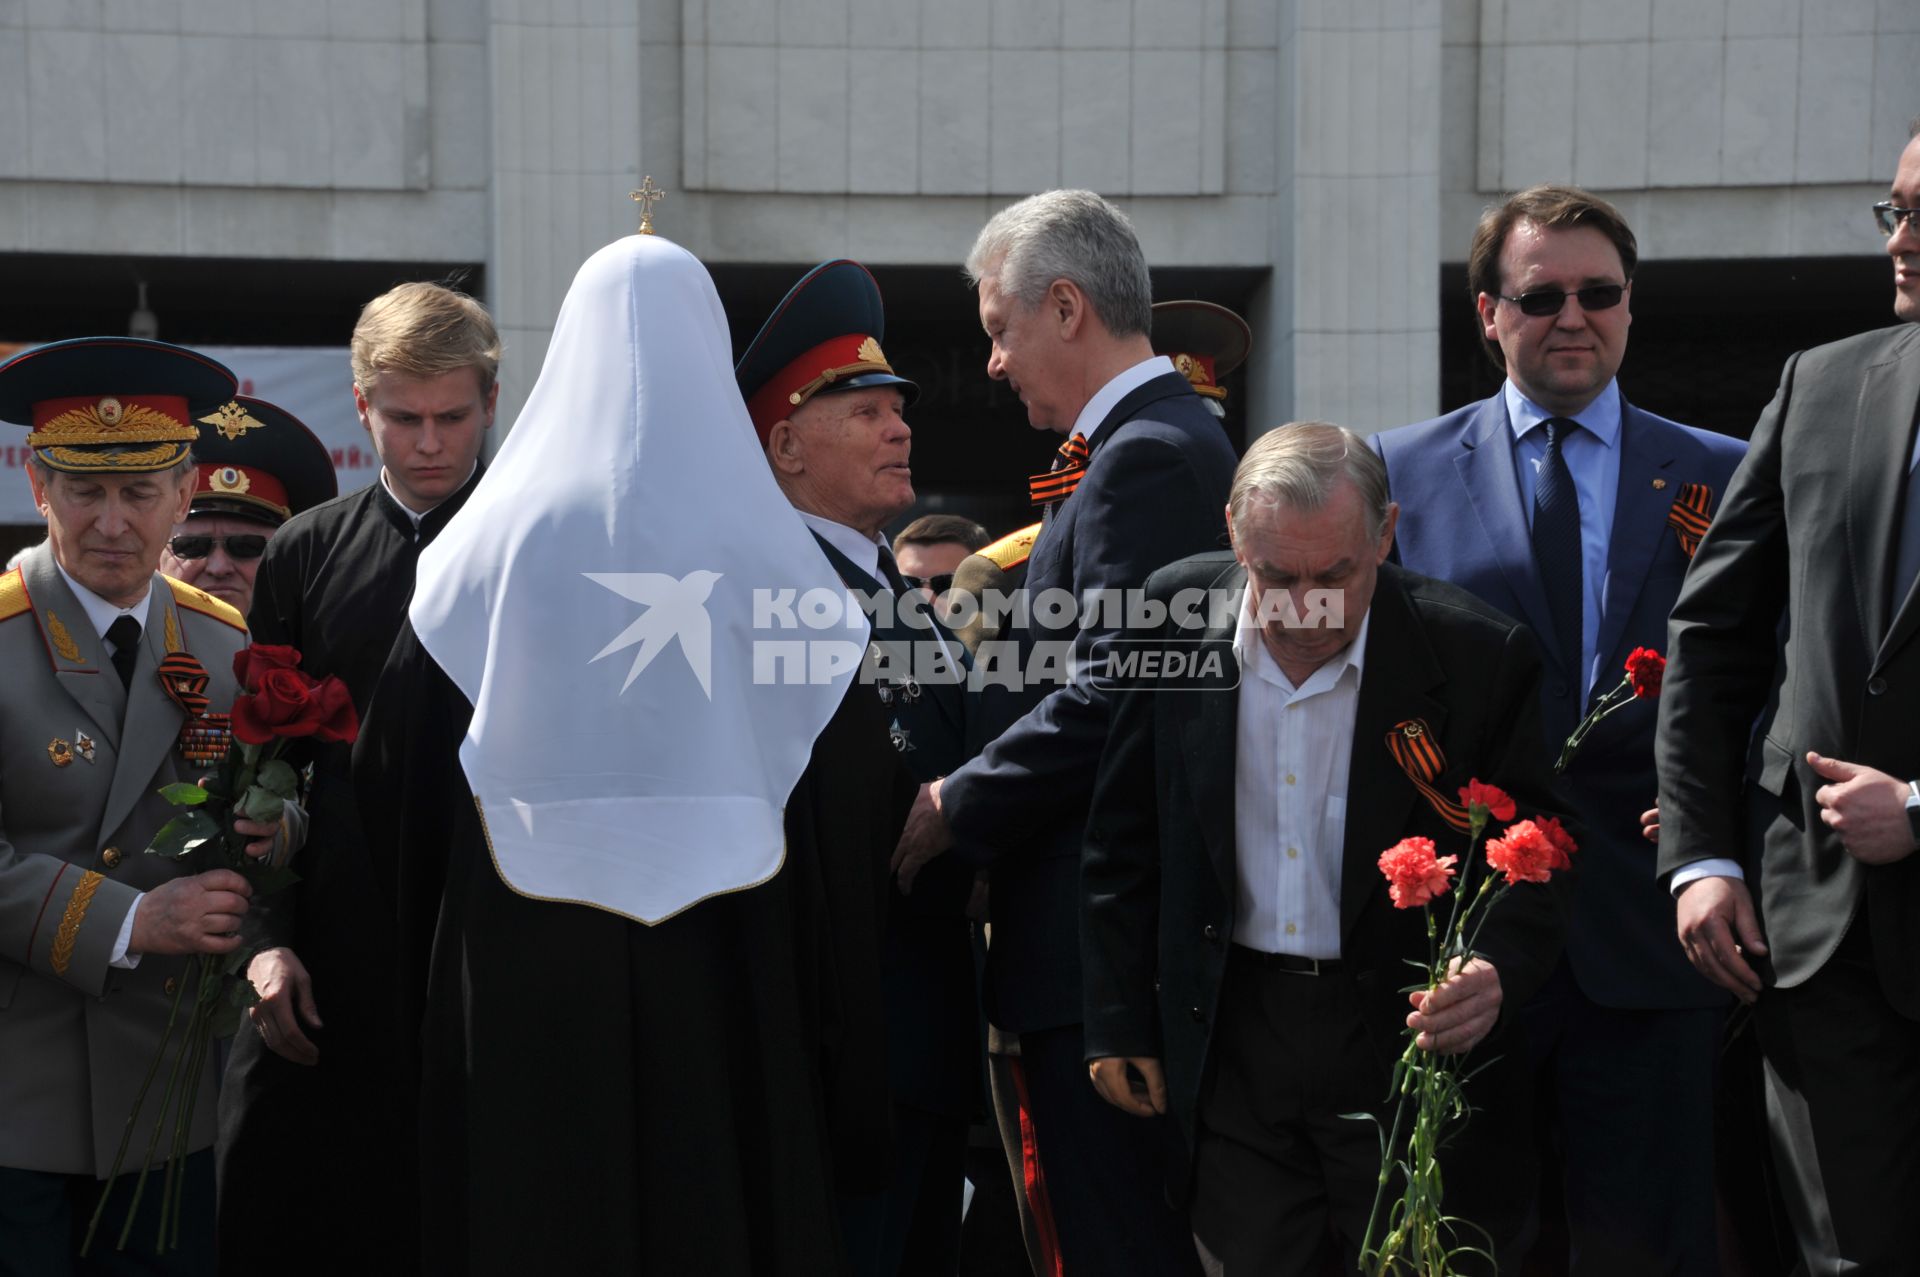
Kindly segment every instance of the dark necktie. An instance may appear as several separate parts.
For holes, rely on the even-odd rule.
[[[112,646],[111,660],[124,688],[130,689],[138,653],[138,646],[142,630],[141,624],[130,615],[121,615],[114,620],[107,629],[105,637]]]
[[[1920,467],[1912,467],[1908,473],[1902,520],[1897,543],[1889,607],[1886,614],[1890,623],[1900,612],[1912,587],[1916,575],[1920,575]]]
[[[893,555],[886,547],[880,547],[878,553],[879,569],[897,599],[906,595],[911,587],[900,572]],[[916,590],[913,597],[919,597]]]
[[[1537,475],[1532,530],[1532,547],[1551,615],[1562,665],[1572,682],[1576,701],[1584,694],[1585,672],[1582,667],[1584,589],[1579,501],[1573,478],[1564,458],[1563,445],[1579,424],[1565,418],[1549,418],[1545,423],[1548,445]]]

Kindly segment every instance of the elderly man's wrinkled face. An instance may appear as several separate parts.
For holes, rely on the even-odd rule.
[[[179,523],[161,556],[160,572],[195,586],[230,604],[245,617],[250,610],[261,553],[275,529],[265,524],[229,516],[198,513]]]
[[[799,408],[788,421],[777,423],[769,439],[771,458],[786,493],[797,508],[870,534],[912,505],[914,498],[910,465],[911,432],[902,415],[906,398],[896,386],[876,386],[818,395]]]
[[[42,473],[37,465],[28,465],[29,478],[36,505],[48,526],[49,540],[57,563],[76,581],[106,601],[122,607],[136,603],[146,591],[172,526],[186,517],[197,482],[194,471],[141,474],[94,474]]]
[[[1354,483],[1342,481],[1319,510],[1300,511],[1271,500],[1254,500],[1236,521],[1230,509],[1227,520],[1236,558],[1249,574],[1248,609],[1261,623],[1262,636],[1270,654],[1295,685],[1346,647],[1359,630],[1377,586],[1379,567],[1391,549],[1398,508],[1390,504],[1384,527],[1376,536],[1364,498]]]

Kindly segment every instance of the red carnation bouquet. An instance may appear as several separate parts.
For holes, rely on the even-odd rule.
[[[1661,690],[1665,666],[1665,657],[1652,649],[1637,647],[1628,656],[1623,680],[1599,700],[1566,741],[1555,765],[1555,774],[1564,773],[1594,727],[1602,720],[1637,699],[1656,700]]]
[[[1484,923],[1508,891],[1520,883],[1546,883],[1554,872],[1569,869],[1576,844],[1557,819],[1544,815],[1516,822],[1517,804],[1503,790],[1475,779],[1457,792],[1467,817],[1469,839],[1460,891],[1453,891],[1461,857],[1437,855],[1431,838],[1407,837],[1381,854],[1378,861],[1395,908],[1424,910],[1429,947],[1425,963],[1409,962],[1422,971],[1422,981],[1406,990],[1432,992],[1474,957]],[[1475,1255],[1491,1260],[1489,1248],[1460,1239],[1475,1224],[1444,1213],[1439,1155],[1470,1111],[1462,1088],[1472,1073],[1463,1071],[1467,1055],[1443,1055],[1418,1048],[1416,1031],[1408,1028],[1408,1044],[1395,1066],[1388,1098],[1397,1097],[1391,1131],[1383,1131],[1382,1161],[1376,1198],[1361,1249],[1362,1269],[1373,1277],[1401,1273],[1440,1277],[1453,1273],[1456,1256]],[[1478,886],[1467,891],[1475,851],[1492,821],[1508,822],[1503,834],[1487,841]],[[1396,1168],[1406,1183],[1400,1198],[1388,1204],[1388,1190]],[[1453,895],[1444,929],[1435,914],[1434,901]]]
[[[234,655],[234,674],[240,688],[231,708],[230,737],[214,774],[197,783],[171,783],[158,792],[181,812],[159,830],[146,852],[179,862],[190,875],[225,867],[246,877],[255,903],[298,880],[288,864],[292,849],[277,845],[272,855],[256,858],[245,853],[249,837],[231,828],[237,817],[270,824],[282,821],[287,803],[298,797],[300,775],[281,755],[294,739],[350,743],[358,733],[357,715],[347,687],[334,675],[317,680],[300,669],[301,654],[290,646],[253,644]],[[170,1059],[159,1115],[147,1144],[135,1192],[115,1248],[124,1250],[165,1129],[173,1133],[163,1157],[164,1179],[158,1254],[178,1246],[181,1178],[198,1092],[197,1082],[214,1038],[233,1035],[245,1010],[260,1000],[244,972],[263,946],[256,937],[224,955],[199,954],[192,960],[197,978],[177,981],[162,1042],[144,1077],[82,1247],[84,1257],[92,1245],[111,1187],[121,1172],[144,1105],[164,1061]],[[206,670],[188,654],[171,654],[159,673],[169,695],[190,714],[184,740],[223,736],[221,715],[209,712]],[[194,990],[181,1027],[182,1000],[190,985]]]

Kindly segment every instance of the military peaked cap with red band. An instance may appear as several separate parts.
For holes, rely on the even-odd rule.
[[[867,269],[852,260],[835,260],[814,267],[787,293],[757,334],[736,366],[736,377],[754,425],[763,443],[774,425],[818,394],[883,385],[899,386],[910,404],[918,395],[916,384],[895,374],[880,345],[884,338],[884,308],[877,284]]]
[[[130,337],[88,337],[52,343],[26,350],[0,366],[0,420],[32,427],[27,443],[48,467],[70,473],[139,473],[166,470],[179,462],[198,438],[195,418],[234,396],[237,384],[233,374],[220,363],[185,347]]]
[[[1155,352],[1170,357],[1179,371],[1188,378],[1197,393],[1215,399],[1227,397],[1221,381],[1243,363],[1252,349],[1251,329],[1242,317],[1225,307],[1201,300],[1173,300],[1153,305],[1151,343]]]
[[[268,401],[239,396],[198,418],[199,438],[194,446],[199,480],[190,513],[230,515],[279,525],[292,515],[334,498],[338,493],[337,476],[328,450],[297,417]]]

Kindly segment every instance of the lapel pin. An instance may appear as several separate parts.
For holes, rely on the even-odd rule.
[[[1652,486],[1656,491],[1663,490],[1667,485],[1667,481],[1663,478],[1654,478],[1652,481]]]
[[[95,743],[92,738],[83,732],[77,732],[72,751],[85,761],[92,763],[95,758]]]
[[[61,738],[55,738],[47,745],[47,755],[54,766],[62,768],[70,765],[73,760],[72,748],[68,741]]]

